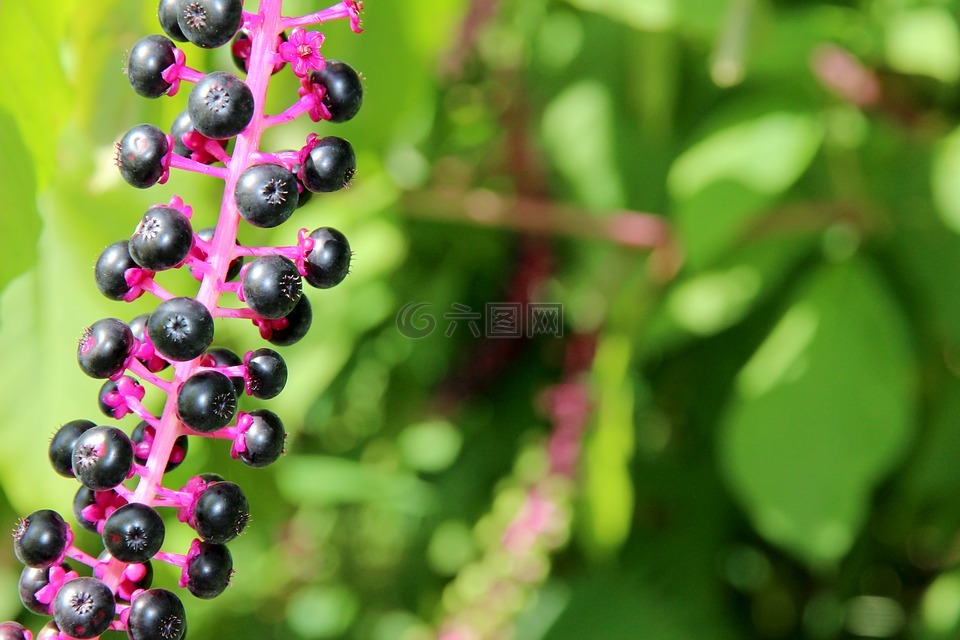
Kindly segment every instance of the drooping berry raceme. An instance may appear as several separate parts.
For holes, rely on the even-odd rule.
[[[344,62],[325,59],[319,50],[326,36],[315,27],[342,18],[359,34],[359,2],[344,0],[305,16],[284,17],[280,0],[261,0],[256,14],[245,12],[242,0],[159,0],[156,13],[165,35],[147,35],[132,45],[124,71],[134,92],[149,99],[175,95],[184,83],[192,84],[185,109],[166,132],[152,123],[130,128],[116,144],[116,163],[123,180],[139,190],[166,183],[172,170],[187,170],[223,181],[223,199],[215,226],[194,229],[194,210],[177,195],[142,212],[129,237],[116,240],[101,251],[94,268],[94,285],[109,300],[130,302],[146,294],[159,299],[154,309],[127,322],[114,317],[95,321],[83,331],[77,346],[77,361],[84,374],[102,381],[96,399],[103,418],[118,420],[132,414],[140,420],[132,431],[82,418],[57,427],[47,449],[54,473],[78,481],[71,514],[77,526],[101,536],[104,552],[90,555],[75,546],[72,527],[55,511],[40,510],[18,521],[14,534],[15,554],[25,565],[17,587],[26,609],[54,618],[36,634],[36,640],[94,639],[109,630],[125,631],[129,640],[181,640],[188,630],[183,604],[173,591],[152,587],[155,561],[180,567],[179,585],[201,600],[216,597],[229,586],[235,565],[227,545],[247,528],[251,508],[241,487],[216,474],[198,474],[178,489],[163,485],[164,475],[186,460],[190,436],[229,440],[229,456],[254,469],[271,465],[284,454],[287,431],[279,415],[264,408],[244,410],[245,398],[272,399],[283,391],[289,374],[284,358],[275,349],[253,347],[239,352],[214,344],[217,323],[240,319],[255,323],[264,341],[285,348],[301,340],[312,326],[313,310],[302,290],[302,281],[322,290],[340,283],[348,273],[352,253],[344,235],[331,228],[293,230],[289,247],[241,246],[237,241],[239,225],[274,229],[292,220],[313,195],[336,191],[350,184],[357,167],[352,146],[343,138],[310,134],[301,149],[269,153],[260,148],[263,131],[306,115],[314,122],[343,122],[356,116],[364,94],[359,74]],[[176,43],[212,48],[227,44],[245,79],[224,71],[201,72],[186,65],[187,54]],[[263,111],[270,75],[286,70],[300,83],[288,109],[271,116]],[[167,272],[185,267],[200,284],[195,292],[171,293],[158,282]],[[171,514],[193,529],[195,538],[188,549],[168,549]],[[19,624],[0,622],[0,640],[27,640],[32,635]],[[151,413],[148,395],[166,395],[162,413]]]

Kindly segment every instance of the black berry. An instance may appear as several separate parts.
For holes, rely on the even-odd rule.
[[[214,324],[212,316],[203,304],[194,299],[185,297],[178,297],[162,302],[151,314],[147,322],[147,333],[156,350],[165,357],[174,361],[189,361],[201,355],[211,344],[214,336]]]
[[[113,380],[109,380],[102,385],[99,392],[98,399],[98,406],[102,413],[108,417],[118,419],[122,418],[121,410],[126,408],[126,404],[122,404],[117,407],[110,406],[106,401],[107,396],[118,391],[118,383]],[[136,379],[130,376],[122,376],[132,383],[136,387],[142,386]]]
[[[190,559],[187,565],[187,589],[195,596],[202,599],[210,599],[216,597],[226,589],[233,571],[233,563],[231,554],[226,545],[200,541],[197,555]]]
[[[181,420],[185,425],[197,431],[209,433],[227,425],[235,416],[237,408],[237,398],[232,381],[224,374],[214,371],[201,371],[188,378],[181,387],[177,396],[177,410]]]
[[[243,491],[234,482],[222,481],[207,485],[197,500],[194,513],[194,527],[199,537],[205,541],[223,544],[233,539],[243,531],[249,519],[249,507]]]
[[[354,150],[348,141],[335,136],[329,136],[319,140],[301,167],[298,177],[307,189],[315,193],[336,191],[346,186],[354,176],[356,169],[356,160]]]
[[[85,330],[78,344],[77,357],[80,368],[89,376],[102,379],[112,377],[124,370],[126,360],[131,353],[134,346],[134,338],[128,326],[117,318],[100,319]]]
[[[67,535],[69,527],[62,517],[56,512],[48,509],[43,509],[35,512],[20,520],[14,532],[14,548],[16,556],[26,566],[36,568],[48,568],[57,562],[62,557],[67,545]]]
[[[359,74],[345,62],[328,59],[326,65],[323,69],[311,72],[310,83],[324,86],[325,92],[322,101],[327,108],[331,115],[330,122],[344,122],[353,118],[357,113],[362,105],[363,87]]]
[[[117,145],[116,163],[124,180],[132,186],[143,189],[148,188],[156,184],[162,176],[164,171],[163,161],[169,151],[169,144],[166,136],[159,128],[149,124],[141,124],[128,131]]]
[[[220,347],[215,347],[208,350],[201,360],[201,365],[207,367],[233,367],[242,365],[243,361],[237,354],[228,349]],[[233,384],[235,392],[238,397],[245,391],[245,382],[243,376],[234,376],[230,378]]]
[[[246,361],[247,367],[246,386],[251,396],[261,399],[269,399],[278,395],[283,389],[287,380],[287,367],[282,357],[277,352],[267,348],[261,348],[251,353]]]
[[[120,240],[109,245],[103,250],[98,258],[95,268],[95,279],[98,290],[107,298],[118,301],[123,300],[125,295],[131,290],[124,277],[126,270],[139,267],[130,255],[127,240]]]
[[[78,437],[74,447],[72,465],[74,474],[83,485],[94,491],[103,491],[114,488],[123,482],[133,465],[133,444],[124,432],[114,427],[100,426],[88,430]]]
[[[257,468],[268,466],[277,460],[283,453],[286,434],[283,424],[279,417],[271,411],[263,409],[258,409],[250,412],[253,422],[243,435],[245,446],[245,450],[239,454],[240,459],[249,466]]]
[[[288,219],[297,207],[299,197],[296,177],[284,167],[276,164],[262,164],[249,167],[241,175],[235,188],[234,195],[240,215],[248,222],[256,227],[267,228],[276,227]]]
[[[40,630],[37,635],[35,640],[60,640],[60,630],[55,621],[50,619]]]
[[[161,27],[170,38],[179,42],[187,42],[187,39],[180,28],[178,22],[178,16],[180,0],[160,0],[158,8],[158,17]]]
[[[53,602],[54,621],[60,629],[70,637],[80,639],[95,638],[106,631],[113,620],[115,612],[114,594],[105,584],[96,578],[80,577],[68,582],[61,587]]]
[[[149,98],[157,98],[165,94],[170,89],[171,84],[162,79],[162,72],[174,63],[176,46],[170,39],[161,35],[150,35],[142,38],[136,42],[130,52],[125,70],[129,82],[132,87],[139,95]]]
[[[203,148],[204,141],[210,140],[195,130],[188,110],[183,110],[175,119],[171,125],[170,134],[174,140],[174,153],[183,157],[187,157],[204,164],[210,164],[218,160]],[[227,140],[216,140],[221,148],[226,148]],[[190,138],[190,147],[185,141],[185,135]]]
[[[306,255],[304,263],[304,278],[308,284],[314,287],[323,289],[332,287],[340,283],[348,275],[352,255],[349,243],[344,235],[337,230],[329,227],[324,227],[314,230],[309,237],[315,241],[313,249]]]
[[[155,555],[161,548],[165,534],[165,527],[162,519],[155,509],[145,504],[133,502],[123,506],[112,513],[105,521],[102,533],[102,537],[105,548],[114,558],[127,563],[144,563]]]
[[[203,48],[216,48],[230,41],[242,24],[242,0],[180,0],[177,20],[183,34],[192,43]]]
[[[27,629],[18,623],[11,621],[0,623],[0,640],[26,640],[31,637]]]
[[[185,259],[193,244],[193,231],[189,219],[180,211],[171,207],[159,206],[148,209],[139,222],[129,242],[130,255],[141,267],[154,271],[161,271],[175,267]]]
[[[18,584],[18,590],[21,602],[29,611],[42,615],[50,615],[49,605],[41,602],[36,599],[37,592],[49,584],[49,574],[50,568],[39,568],[25,567],[21,573]],[[70,570],[69,565],[64,564],[62,568],[66,571]],[[4,637],[0,634],[0,640]]]
[[[254,108],[253,95],[245,83],[237,77],[225,72],[213,72],[203,77],[191,90],[188,100],[188,111],[196,131],[211,139],[225,139],[233,137],[243,131],[251,121]]]
[[[86,487],[81,485],[75,495],[72,506],[75,519],[81,527],[93,533],[98,533],[96,523],[83,516],[83,510],[96,504],[96,492]]]
[[[131,433],[131,439],[135,446],[134,451],[135,460],[141,465],[145,465],[147,461],[147,455],[141,455],[140,445],[146,440],[152,443],[155,438],[155,429],[146,422],[142,420]],[[165,467],[165,472],[171,471],[179,466],[185,458],[189,448],[189,438],[185,435],[181,435],[175,440],[174,445],[167,463]]]
[[[185,636],[187,628],[185,612],[180,598],[170,591],[163,589],[149,589],[136,596],[131,606],[127,623],[127,635],[130,640],[179,640]]]
[[[287,323],[283,328],[273,329],[267,339],[272,344],[276,346],[289,346],[301,340],[308,332],[312,323],[312,307],[307,297],[302,295],[299,301],[290,313],[282,318]]]
[[[252,262],[243,278],[242,291],[246,302],[253,311],[265,318],[275,319],[283,317],[292,311],[301,297],[302,293],[301,276],[295,264],[287,258],[277,255],[270,255],[257,258]]]
[[[61,426],[50,441],[48,452],[50,462],[57,475],[70,478],[74,477],[72,469],[72,459],[75,442],[84,432],[96,426],[93,422],[86,420],[74,420]]]

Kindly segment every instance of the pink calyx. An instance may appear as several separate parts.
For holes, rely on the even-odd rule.
[[[90,523],[95,523],[98,532],[102,534],[103,523],[111,514],[119,508],[127,504],[127,500],[122,497],[113,490],[99,491],[94,493],[95,503],[86,507],[81,512],[81,516]]]
[[[190,562],[199,555],[201,540],[197,539],[194,539],[188,552],[183,558],[181,574],[177,584],[182,588],[187,588],[189,581],[189,576],[188,571]]]
[[[174,52],[175,62],[161,72],[161,78],[171,85],[166,94],[171,97],[177,94],[179,90],[181,80],[192,82],[196,82],[203,78],[204,74],[185,65],[185,53],[180,49],[175,47]]]
[[[253,424],[253,418],[249,413],[239,412],[236,424],[237,433],[230,450],[230,454],[233,459],[237,459],[243,453],[247,451],[247,446],[245,434]],[[250,352],[245,356],[245,361],[249,359],[250,355],[254,352]],[[249,380],[246,387],[249,394]]]
[[[35,599],[42,604],[49,606],[53,601],[62,585],[80,576],[76,571],[67,571],[59,563],[50,567],[48,571],[48,583],[36,592]]]
[[[310,82],[309,76],[301,79],[301,85],[297,92],[302,98],[308,95],[313,96],[313,107],[308,111],[309,116],[313,122],[318,122],[321,120],[329,120],[333,117],[329,110],[323,102],[326,92],[326,87],[321,84]]]

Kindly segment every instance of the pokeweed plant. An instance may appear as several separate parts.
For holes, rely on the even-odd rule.
[[[301,149],[272,152],[260,149],[263,131],[306,115],[314,121],[344,122],[354,117],[362,104],[362,78],[345,62],[324,59],[320,51],[325,35],[309,27],[342,18],[359,34],[361,2],[346,0],[305,16],[285,17],[281,0],[261,0],[257,13],[245,11],[242,0],[160,0],[157,16],[165,35],[146,35],[131,48],[125,71],[131,87],[141,96],[152,98],[177,94],[183,82],[192,84],[187,107],[167,133],[149,123],[131,128],[116,145],[116,163],[125,181],[139,189],[167,182],[171,169],[191,171],[224,180],[223,199],[215,226],[194,230],[192,207],[176,196],[146,210],[129,239],[118,240],[102,251],[95,265],[95,286],[109,299],[130,302],[147,293],[160,300],[154,311],[127,322],[114,318],[100,319],[82,331],[76,357],[83,373],[105,381],[99,393],[99,407],[108,418],[119,419],[131,413],[142,420],[129,435],[119,428],[80,418],[60,426],[49,444],[49,460],[56,473],[79,480],[73,511],[77,525],[101,535],[105,550],[94,557],[76,546],[69,522],[55,511],[42,509],[19,520],[13,534],[16,557],[25,565],[18,586],[25,608],[52,618],[37,635],[38,640],[96,639],[109,630],[124,631],[131,640],[178,640],[186,635],[187,623],[180,595],[152,586],[154,560],[180,567],[179,586],[201,599],[215,598],[228,586],[234,570],[228,543],[245,529],[250,509],[241,487],[215,474],[198,474],[180,488],[163,486],[164,475],[185,460],[191,435],[231,441],[230,455],[252,467],[265,467],[282,456],[286,434],[281,418],[267,409],[238,410],[241,395],[269,400],[283,390],[288,372],[282,356],[271,348],[257,348],[242,356],[215,345],[215,318],[250,319],[268,343],[283,347],[297,343],[311,327],[312,312],[301,283],[323,289],[337,285],[348,275],[352,253],[347,239],[334,228],[300,229],[290,246],[241,247],[236,238],[241,219],[255,227],[272,228],[285,222],[316,193],[334,192],[350,184],[357,166],[351,144],[340,137],[310,135]],[[175,41],[208,49],[227,45],[245,79],[224,71],[203,73],[186,65],[186,55]],[[263,110],[271,76],[287,67],[300,82],[296,101],[280,114],[268,115]],[[165,527],[161,509],[175,510],[177,519],[195,529],[196,537],[188,549],[164,549]],[[156,282],[159,272],[186,268],[199,284],[194,296],[176,295]],[[33,633],[14,621],[0,624],[0,640],[33,640]],[[143,403],[148,386],[166,396],[161,414],[153,415]],[[82,565],[93,575],[79,575]]]

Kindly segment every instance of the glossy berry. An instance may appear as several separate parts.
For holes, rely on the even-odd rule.
[[[283,424],[279,417],[271,411],[263,409],[259,409],[249,412],[254,422],[241,436],[244,440],[245,450],[239,453],[240,459],[249,466],[257,468],[267,466],[273,463],[283,454],[286,434]]]
[[[115,487],[122,483],[129,473],[133,463],[133,445],[128,436],[118,428],[103,426],[98,426],[84,432],[75,442],[72,464],[74,474],[83,485],[94,491],[104,491]]]
[[[313,192],[306,188],[300,179],[299,176],[301,165],[297,164],[292,167],[292,171],[297,178],[298,188],[299,194],[297,208],[301,208],[312,198]]]
[[[316,193],[336,191],[346,186],[354,176],[356,169],[356,160],[354,150],[348,141],[335,136],[329,136],[319,140],[317,144],[310,152],[297,175],[307,189]]]
[[[7,622],[0,623],[0,640],[27,640],[32,637],[25,627],[15,622],[9,621]]]
[[[321,85],[326,89],[322,101],[327,108],[331,115],[330,122],[344,122],[353,118],[358,112],[362,104],[363,92],[363,86],[359,74],[345,62],[328,59],[326,65],[323,69],[311,72],[310,83],[317,85]]]
[[[188,111],[196,131],[211,139],[225,139],[233,137],[243,131],[251,121],[254,108],[253,95],[245,83],[237,77],[225,72],[213,72],[203,77],[192,89],[188,98]]]
[[[134,346],[134,338],[128,326],[117,318],[102,319],[85,329],[78,344],[77,356],[79,366],[88,376],[101,379],[112,377],[124,370],[126,360],[130,355]]]
[[[111,394],[118,392],[119,387],[117,382],[113,380],[107,380],[101,387],[98,397],[98,407],[104,415],[110,418],[119,419],[123,417],[128,411],[125,404],[121,404],[117,408],[107,403],[107,397]],[[123,376],[136,387],[142,387],[138,380],[130,376]]]
[[[244,529],[249,519],[249,507],[243,491],[234,483],[226,481],[209,483],[198,498],[195,507],[193,524],[198,536],[204,541],[224,544],[238,536]]]
[[[127,283],[124,276],[127,270],[139,267],[130,255],[127,240],[120,240],[109,245],[102,251],[96,263],[95,270],[95,279],[98,290],[109,299],[118,301],[123,300],[125,295],[130,292],[130,287]]]
[[[49,568],[42,568],[24,567],[21,573],[18,584],[18,590],[21,602],[29,611],[42,615],[50,615],[49,605],[36,600],[36,593],[50,583]],[[66,562],[62,566],[64,571],[69,571],[70,567]],[[0,633],[0,640],[5,637]]]
[[[209,433],[229,424],[235,415],[237,408],[237,399],[233,384],[229,378],[223,374],[215,371],[201,371],[188,378],[181,387],[177,396],[177,410],[182,423],[198,432]]]
[[[218,160],[203,148],[204,142],[210,140],[195,130],[188,110],[184,110],[176,117],[171,125],[170,134],[174,140],[174,153],[180,156],[192,159],[203,164],[210,164]],[[217,140],[221,148],[227,147],[227,140]],[[190,141],[190,147],[185,141]]]
[[[237,277],[244,263],[244,256],[238,256],[232,260],[228,266],[226,277],[226,281],[231,281]],[[196,232],[197,236],[208,243],[213,241],[215,231],[215,227],[208,227]],[[202,260],[207,260],[208,254],[197,245],[195,245],[194,251],[199,255]],[[202,278],[202,273],[197,272],[193,275],[199,279]],[[236,242],[237,246],[241,246],[239,242]]]
[[[76,440],[86,431],[96,426],[93,422],[86,420],[75,420],[62,425],[53,436],[48,447],[48,457],[55,472],[59,475],[64,477],[73,478],[72,463],[73,450]]]
[[[149,449],[148,443],[152,443],[155,438],[155,429],[146,422],[142,420],[131,433],[131,440],[134,444],[134,456],[137,463],[144,465],[148,462],[145,454]],[[176,438],[169,458],[165,467],[165,472],[171,471],[179,466],[186,457],[189,447],[189,439],[185,434]]]
[[[162,79],[162,72],[176,62],[174,54],[176,47],[170,39],[161,35],[149,35],[142,38],[135,43],[129,54],[125,71],[129,82],[132,87],[139,95],[149,98],[157,98],[167,93],[172,85]]]
[[[158,8],[158,18],[162,29],[170,38],[179,42],[187,42],[187,39],[180,28],[178,22],[178,16],[180,0],[160,0]]]
[[[234,191],[234,195],[239,213],[248,222],[254,226],[264,228],[275,227],[286,221],[297,207],[299,197],[296,177],[284,167],[276,164],[262,164],[249,167],[240,176]]]
[[[165,534],[164,522],[155,509],[145,504],[132,502],[116,510],[106,519],[102,533],[104,546],[111,556],[123,562],[142,564],[154,556],[161,548]]]
[[[147,210],[138,224],[129,242],[130,255],[141,267],[154,271],[163,271],[177,266],[186,258],[193,244],[193,230],[189,220],[181,211],[170,207],[158,206]]]
[[[232,40],[230,49],[232,58],[237,67],[245,73],[248,72],[248,63],[252,47],[252,42],[248,32],[244,29],[240,29]],[[286,62],[282,60],[277,60],[274,64],[271,74],[275,74],[285,67]],[[276,42],[276,48],[287,40],[285,32],[278,35]]]
[[[60,630],[57,626],[54,620],[51,620],[41,628],[37,635],[35,640],[60,640]]]
[[[16,556],[26,566],[36,568],[47,568],[58,562],[62,557],[67,546],[69,526],[57,512],[47,509],[35,512],[20,520],[14,532],[14,548]]]
[[[249,394],[254,397],[261,399],[269,399],[278,395],[283,389],[287,380],[287,367],[284,360],[276,351],[266,348],[262,348],[250,353],[246,361],[247,368],[246,387]]]
[[[332,287],[338,284],[348,275],[352,255],[349,243],[344,235],[337,230],[329,227],[322,227],[313,231],[309,237],[314,240],[314,247],[306,256],[304,262],[304,280],[313,287],[324,289]]]
[[[302,293],[301,276],[295,264],[287,258],[277,255],[269,255],[256,258],[250,265],[242,280],[242,291],[246,302],[253,311],[262,317],[274,319],[283,317],[292,311],[301,297]]]
[[[113,620],[115,612],[114,594],[105,584],[96,578],[80,577],[68,582],[61,587],[53,602],[54,621],[60,629],[70,637],[80,639],[95,638],[106,631]]]
[[[164,174],[164,160],[169,151],[168,139],[160,129],[150,124],[141,124],[128,131],[117,145],[116,163],[124,180],[133,187],[144,189],[155,185]]]
[[[186,616],[181,600],[173,592],[163,589],[149,589],[136,596],[131,606],[127,623],[127,635],[130,640],[179,640],[185,636],[187,629]]]
[[[205,367],[235,367],[243,364],[243,360],[235,353],[228,349],[220,347],[215,347],[208,350],[201,358],[200,364]],[[234,376],[229,378],[233,384],[235,392],[238,398],[245,391],[245,382],[243,376]]]
[[[93,506],[96,502],[96,492],[86,487],[81,485],[77,491],[74,498],[72,507],[75,520],[81,527],[93,533],[98,533],[96,523],[89,520],[83,516],[83,510],[88,507]]]
[[[203,304],[194,299],[185,297],[177,297],[160,303],[147,320],[147,333],[156,350],[165,357],[174,361],[189,361],[201,355],[212,343],[214,335],[214,324],[212,316]]]
[[[298,342],[308,333],[312,323],[312,307],[306,296],[302,296],[290,313],[283,317],[285,327],[272,329],[267,341],[276,346],[289,346]]]
[[[242,22],[242,0],[179,0],[178,24],[185,37],[194,44],[203,48],[215,48],[227,43],[239,29]]]
[[[189,560],[186,568],[187,576],[187,588],[194,596],[203,599],[211,599],[221,594],[229,584],[233,569],[232,555],[226,545],[207,542],[199,542],[198,547],[198,553]]]
[[[142,314],[133,318],[128,324],[135,339],[142,342],[145,340],[146,325],[149,318],[149,314]],[[152,372],[158,372],[168,367],[169,363],[157,354],[153,354],[148,358],[136,358]]]

